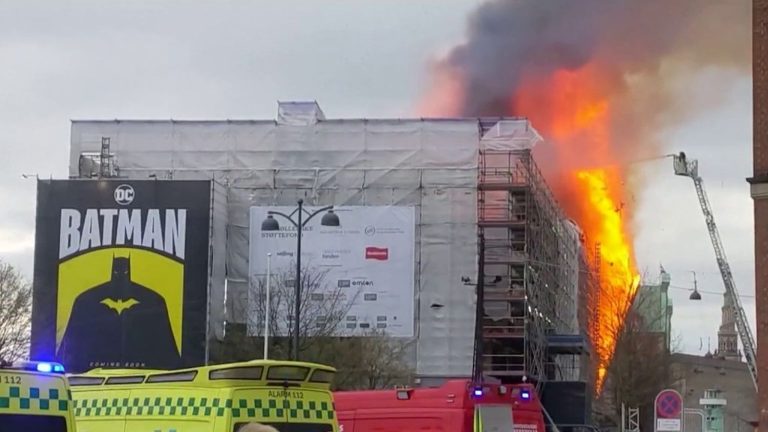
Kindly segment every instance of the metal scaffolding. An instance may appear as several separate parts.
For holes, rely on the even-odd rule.
[[[592,322],[587,305],[594,304],[589,296],[594,292],[588,257],[582,245],[584,240],[577,227],[566,218],[554,198],[528,149],[515,150],[479,150],[478,221],[480,234],[484,239],[484,306],[482,367],[484,374],[508,381],[526,380],[538,383],[563,375],[555,356],[567,353],[579,357],[583,349],[555,352],[548,340],[562,336],[589,336],[588,323]],[[583,362],[578,362],[577,369],[584,368]]]

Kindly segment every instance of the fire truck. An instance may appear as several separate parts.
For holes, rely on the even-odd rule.
[[[544,432],[545,428],[542,406],[533,386],[529,384],[516,384],[512,385],[496,384],[473,385],[470,380],[448,380],[441,387],[429,388],[399,388],[391,390],[345,391],[334,392],[334,400],[341,432],[410,432],[430,430],[452,432]]]

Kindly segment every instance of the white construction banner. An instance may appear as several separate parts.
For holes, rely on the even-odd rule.
[[[414,332],[415,226],[415,208],[392,206],[347,206],[333,208],[341,226],[324,226],[321,222],[326,212],[320,212],[304,225],[301,246],[302,293],[300,321],[303,335],[330,334],[340,336],[355,336],[372,334],[374,330],[396,337],[412,337]],[[293,222],[277,214],[272,215],[279,229],[262,230],[262,223],[271,212],[280,212],[298,222],[297,207],[258,207],[250,208],[249,275],[250,273],[248,332],[251,336],[262,334],[264,326],[267,264],[270,253],[270,318],[273,322],[269,330],[285,337],[292,322],[296,268],[297,232]],[[303,222],[319,207],[304,207]]]

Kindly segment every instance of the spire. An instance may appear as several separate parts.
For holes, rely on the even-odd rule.
[[[741,361],[741,355],[738,349],[738,340],[735,322],[735,312],[733,302],[731,296],[724,294],[724,298],[723,305],[721,309],[721,324],[718,333],[718,347],[716,352],[716,356],[729,360]]]

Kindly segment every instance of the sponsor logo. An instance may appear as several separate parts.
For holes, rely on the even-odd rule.
[[[351,249],[326,249],[322,251],[321,257],[324,259],[330,259],[334,260],[336,259],[340,259],[342,255],[348,255],[352,252]]]
[[[297,229],[292,225],[283,224],[279,226],[279,230],[275,231],[261,231],[260,238],[267,238],[271,239],[280,238],[295,238],[297,235]],[[302,230],[303,233],[314,231],[312,226],[305,226]]]
[[[404,230],[402,228],[396,227],[377,227],[376,230],[376,234],[383,235],[387,235],[404,234]]]
[[[364,301],[376,301],[377,299],[377,294],[375,293],[367,293],[365,294],[364,295]]]
[[[338,280],[337,284],[338,288],[347,288],[351,287],[351,281],[349,280]]]
[[[369,225],[364,228],[364,233],[368,236],[372,236],[377,234],[380,235],[385,235],[404,234],[404,230],[400,228],[396,227],[378,227],[371,225]]]
[[[277,253],[276,256],[283,257],[292,257],[294,256],[294,252],[286,251],[281,251]]]
[[[116,203],[120,205],[128,205],[132,203],[135,197],[135,192],[132,186],[125,184],[117,186],[114,192],[114,198]]]
[[[383,321],[387,321],[387,316],[383,316],[379,315],[378,317],[377,315],[377,321],[381,322]]]
[[[372,260],[387,261],[389,258],[389,252],[388,248],[374,247],[370,246],[365,248],[365,260]]]
[[[374,282],[370,280],[354,280],[350,282],[353,287],[370,287],[374,286]]]

